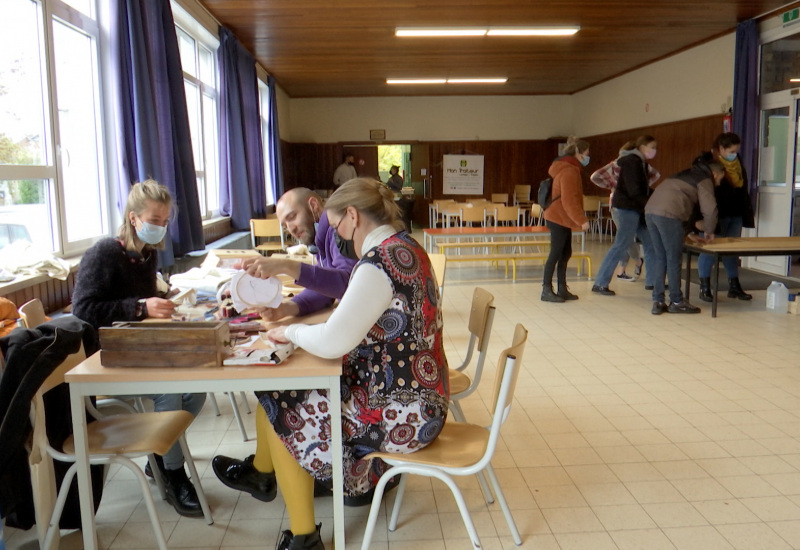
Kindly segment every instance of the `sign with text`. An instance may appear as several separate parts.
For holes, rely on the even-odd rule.
[[[484,155],[443,155],[443,194],[483,195],[484,175]]]

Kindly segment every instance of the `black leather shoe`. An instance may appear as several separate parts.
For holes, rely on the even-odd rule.
[[[165,470],[164,480],[165,484],[166,499],[174,508],[178,514],[188,517],[198,517],[204,515],[201,507],[194,487],[187,477],[183,467],[176,470]]]
[[[668,313],[682,313],[695,314],[701,312],[701,308],[694,306],[687,301],[685,300],[678,303],[671,303],[668,308]]]
[[[607,287],[603,287],[596,285],[594,285],[591,290],[592,292],[601,294],[607,296],[614,296],[616,293],[612,290]]]
[[[653,302],[653,304],[651,312],[653,315],[660,315],[668,311],[668,307],[665,303],[661,302]]]
[[[256,499],[266,502],[274,500],[277,494],[277,484],[274,472],[267,473],[259,472],[253,465],[254,455],[249,456],[243,460],[239,460],[219,455],[213,458],[212,463],[213,471],[223,484],[231,488],[249,493]]]
[[[541,296],[541,301],[557,303],[562,303],[566,300],[554,292],[551,285],[543,285],[543,290]]]
[[[578,300],[579,298],[578,296],[570,292],[566,284],[563,285],[559,284],[558,287],[557,295],[562,298],[566,301],[573,300]]]
[[[321,528],[321,524],[317,524],[315,531],[309,534],[301,535],[295,535],[289,530],[283,531],[276,547],[276,550],[324,550],[324,546],[321,540],[320,532]]]

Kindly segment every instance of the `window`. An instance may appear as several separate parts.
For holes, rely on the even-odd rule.
[[[16,235],[30,240],[40,248],[63,255],[84,250],[100,237],[108,233],[108,209],[100,100],[98,49],[99,26],[95,18],[94,0],[5,0],[0,26],[0,162],[0,224],[18,229],[0,244],[12,242]]]
[[[176,28],[183,72],[195,168],[197,181],[200,209],[204,219],[219,215],[218,141],[217,80],[216,57],[214,51],[219,45],[210,43],[206,36],[205,42],[182,27],[179,10],[175,10],[175,17],[178,24]]]
[[[276,193],[273,184],[273,179],[271,173],[270,153],[271,149],[269,121],[270,112],[269,103],[269,89],[266,83],[259,79],[258,83],[260,103],[261,131],[262,142],[266,197],[266,204],[276,204]]]

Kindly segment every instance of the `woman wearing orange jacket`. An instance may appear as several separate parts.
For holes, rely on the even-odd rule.
[[[572,254],[572,230],[588,230],[589,223],[583,209],[582,170],[589,162],[589,143],[570,136],[563,154],[553,162],[548,172],[553,180],[551,205],[544,211],[544,219],[551,233],[550,252],[544,268],[543,287],[541,301],[561,303],[567,300],[577,300],[578,296],[569,292],[566,283],[567,264]],[[557,276],[557,292],[553,291],[552,282],[554,271]]]

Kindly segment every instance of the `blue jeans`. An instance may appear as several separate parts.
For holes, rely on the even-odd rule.
[[[665,302],[665,276],[668,280],[670,301],[674,303],[680,303],[683,299],[681,288],[681,273],[683,244],[685,235],[683,222],[681,220],[650,214],[646,214],[647,225],[651,238],[654,254],[654,264],[650,264],[653,269],[654,287],[652,298],[654,302]]]
[[[638,235],[643,246],[646,269],[645,278],[645,285],[654,285],[651,268],[653,252],[650,236],[645,225],[641,223],[641,217],[639,212],[625,209],[612,208],[612,215],[617,225],[617,233],[614,241],[603,260],[598,271],[594,285],[602,287],[608,287],[614,272],[619,262],[628,259],[628,250]]]
[[[719,219],[720,232],[715,236],[722,237],[740,237],[743,226],[743,222],[742,217],[728,217]],[[710,278],[713,261],[713,256],[708,254],[700,254],[698,260],[698,269],[699,277],[704,278]],[[739,275],[739,256],[724,256],[722,260],[728,278],[737,278]]]
[[[155,412],[186,410],[196,417],[202,408],[206,398],[206,393],[188,393],[184,394],[156,394],[143,396],[153,400]],[[163,457],[164,465],[166,469],[171,470],[182,468],[184,463],[184,457],[179,443],[176,442]]]

